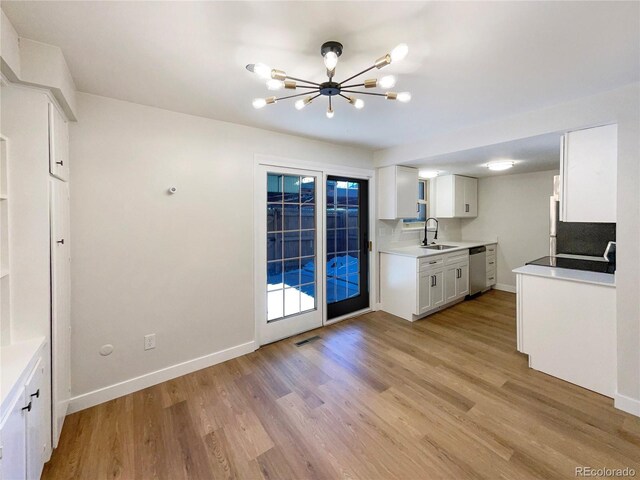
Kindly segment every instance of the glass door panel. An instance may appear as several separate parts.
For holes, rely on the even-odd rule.
[[[261,165],[256,190],[261,201],[259,220],[261,235],[257,238],[263,247],[257,249],[257,264],[256,287],[262,292],[257,297],[257,311],[260,343],[264,344],[302,332],[322,325],[323,289],[319,288],[318,278],[323,278],[324,267],[318,261],[321,251],[319,247],[323,223],[321,201],[324,197],[323,185],[318,183],[321,173],[301,170],[272,168]]]
[[[316,226],[315,177],[268,173],[267,180],[267,318],[269,322],[316,309],[315,287],[316,283],[315,255],[317,231]]]
[[[364,180],[329,176],[327,180],[326,189],[326,236],[327,240],[326,283],[326,294],[329,319],[369,307],[368,250],[368,182]]]

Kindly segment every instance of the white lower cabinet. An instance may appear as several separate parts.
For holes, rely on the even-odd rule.
[[[418,298],[418,305],[417,309],[419,315],[427,312],[432,309],[441,305],[445,302],[444,270],[440,269],[438,270],[429,270],[419,273]]]
[[[410,321],[414,321],[420,318],[463,299],[469,293],[469,262],[468,249],[447,254],[435,255],[418,258],[387,253],[380,253],[380,293],[382,310]]]
[[[13,480],[15,479],[27,479],[26,466],[26,455],[27,451],[26,446],[26,430],[25,426],[27,413],[24,409],[25,403],[25,395],[24,391],[20,391],[11,404],[2,424],[0,424],[0,444],[2,448],[2,457],[0,461],[0,478]]]
[[[28,364],[26,375],[20,375],[19,384],[14,386],[10,395],[6,400],[9,408],[3,409],[3,415],[0,425],[0,446],[1,450],[0,465],[0,480],[31,480],[40,478],[44,464],[48,460],[50,437],[50,426],[48,422],[48,411],[51,405],[48,400],[49,394],[46,381],[47,364],[43,355],[43,349],[39,349],[38,353]]]

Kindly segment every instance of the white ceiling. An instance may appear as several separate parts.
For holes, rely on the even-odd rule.
[[[22,36],[61,47],[79,90],[186,113],[332,141],[377,148],[421,140],[423,133],[450,130],[608,90],[640,80],[640,2],[206,2],[2,1],[2,8]],[[247,63],[262,62],[298,77],[321,81],[325,72],[318,49],[325,40],[339,40],[346,47],[338,67],[338,79],[361,70],[401,41],[410,44],[410,53],[405,62],[389,66],[381,72],[399,74],[398,91],[410,90],[414,98],[408,105],[370,97],[361,112],[346,104],[337,104],[335,118],[325,119],[326,104],[317,101],[302,111],[296,111],[291,100],[256,111],[251,106],[252,98],[267,95],[266,88],[244,69]]]
[[[561,133],[541,135],[482,147],[438,156],[430,158],[417,165],[421,170],[438,171],[440,175],[445,174],[460,174],[475,177],[516,174],[553,170],[560,170],[560,151]],[[516,162],[513,168],[502,171],[492,171],[483,166],[491,161],[510,160]]]

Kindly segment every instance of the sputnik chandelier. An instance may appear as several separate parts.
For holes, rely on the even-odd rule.
[[[292,90],[305,89],[304,93],[290,95],[278,97],[257,98],[253,100],[253,107],[259,109],[282,100],[301,97],[295,103],[295,108],[300,111],[320,96],[328,96],[328,108],[326,112],[327,118],[334,118],[332,97],[341,97],[357,109],[363,109],[364,101],[354,95],[367,95],[383,97],[389,100],[395,100],[405,103],[411,100],[411,94],[407,92],[399,92],[388,91],[384,93],[370,92],[366,90],[376,88],[387,90],[395,87],[396,79],[393,75],[384,76],[379,79],[373,78],[365,80],[361,83],[354,79],[374,69],[380,69],[394,62],[398,62],[404,59],[408,52],[408,46],[403,43],[398,45],[389,53],[376,60],[373,65],[354,75],[340,82],[334,81],[335,72],[338,60],[343,51],[343,45],[335,41],[328,41],[321,46],[321,53],[324,59],[328,81],[318,83],[289,76],[284,71],[273,69],[261,63],[247,65],[246,68],[260,78],[266,80],[266,85],[269,90],[279,90],[283,89]],[[356,88],[364,88],[364,90],[352,90]]]

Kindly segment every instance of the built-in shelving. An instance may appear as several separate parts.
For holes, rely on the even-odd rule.
[[[8,187],[8,143],[6,138],[0,136],[0,346],[7,346],[10,342],[10,280],[9,275],[10,271],[9,258],[9,210]]]

